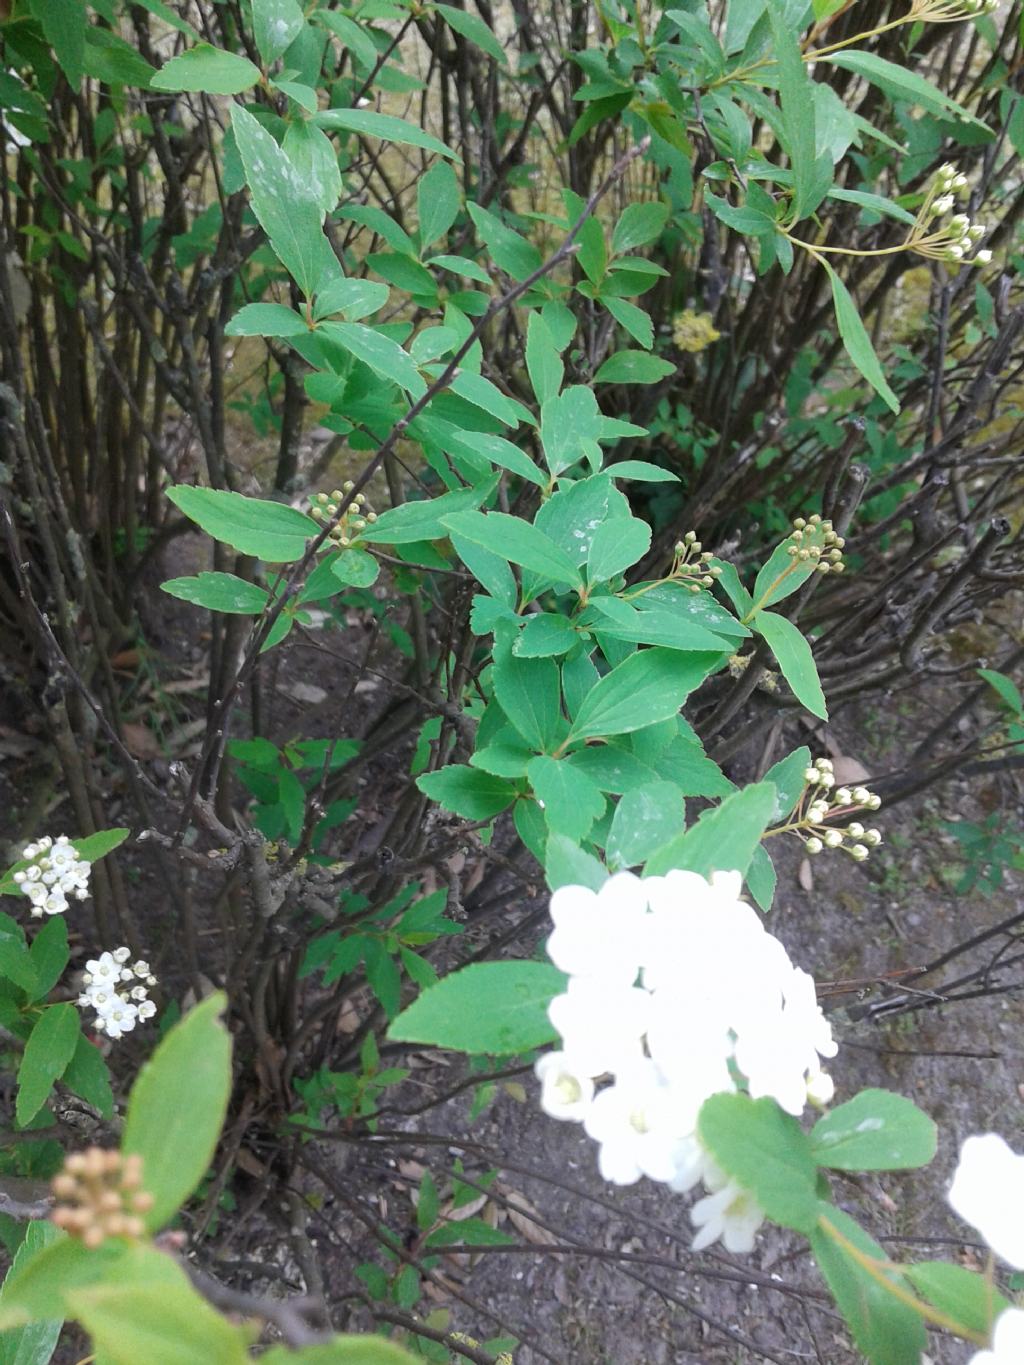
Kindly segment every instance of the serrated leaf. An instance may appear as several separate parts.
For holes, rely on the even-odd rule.
[[[669,361],[645,352],[627,349],[617,352],[606,359],[594,377],[594,383],[607,383],[652,385],[675,373],[677,367]]]
[[[636,652],[599,680],[585,698],[572,724],[571,739],[575,743],[584,739],[624,734],[676,715],[689,694],[705,679],[720,660],[717,654],[697,652],[686,654],[658,647]]]
[[[582,586],[582,577],[568,555],[541,530],[520,518],[498,512],[484,513],[471,511],[455,513],[442,519],[446,528],[464,539],[474,542],[512,562],[546,577],[555,583],[563,583],[578,587]]]
[[[454,764],[430,773],[423,774],[415,780],[418,789],[445,809],[472,821],[490,819],[508,806],[516,796],[518,790],[508,781],[467,765]]]
[[[304,14],[298,0],[252,0],[253,30],[257,48],[265,64],[269,66],[280,57],[298,36],[304,25]]]
[[[660,849],[647,861],[645,875],[661,875],[675,868],[697,872],[706,877],[716,870],[735,870],[744,875],[771,819],[776,803],[776,791],[771,783],[763,782],[748,786],[726,797],[719,806],[704,812],[686,832]]]
[[[784,1112],[773,1099],[765,1098],[755,1101],[740,1093],[723,1093],[712,1096],[703,1103],[698,1119],[698,1132],[701,1142],[724,1172],[750,1193],[773,1221],[808,1234],[814,1228],[818,1210],[814,1166],[808,1141],[796,1120]]]
[[[597,787],[584,773],[567,762],[543,755],[533,758],[525,771],[539,803],[543,807],[548,828],[554,833],[560,833],[576,841],[583,839],[605,810],[605,799]]]

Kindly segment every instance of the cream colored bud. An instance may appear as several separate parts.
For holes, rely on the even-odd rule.
[[[840,846],[843,841],[843,836],[841,831],[837,829],[829,829],[824,836],[824,842],[827,848],[835,848]]]
[[[819,853],[823,847],[822,840],[815,836],[812,836],[805,841],[804,845],[806,852],[812,855]]]
[[[854,801],[860,805],[866,805],[870,799],[870,794],[866,788],[862,786],[854,787],[852,794]]]
[[[354,482],[351,480],[346,480],[342,486],[344,493],[350,493],[354,488]]]
[[[869,855],[868,848],[861,844],[855,844],[849,851],[856,861],[864,861]]]
[[[796,518],[793,522],[794,530],[802,531],[807,524],[804,518]]]
[[[993,254],[991,250],[987,249],[981,249],[975,253],[974,262],[985,265],[991,262]]]
[[[838,804],[843,805],[849,804],[851,800],[851,794],[849,789],[845,787],[839,787],[835,793],[835,800]]]
[[[863,837],[865,843],[870,846],[874,847],[879,845],[882,841],[882,836],[879,830],[873,828],[866,831]]]
[[[854,839],[860,839],[865,833],[863,825],[858,822],[851,822],[846,829],[847,834]]]

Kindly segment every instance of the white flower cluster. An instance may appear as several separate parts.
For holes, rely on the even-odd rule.
[[[858,810],[878,810],[881,804],[881,798],[862,786],[836,788],[832,761],[820,757],[804,774],[804,780],[814,792],[797,822],[802,830],[811,832],[804,842],[806,852],[813,855],[821,852],[824,848],[833,849],[841,848],[857,861],[864,861],[869,855],[870,849],[882,843],[880,830],[865,827],[858,821],[852,821],[843,828],[825,823],[831,819],[848,817]],[[848,837],[852,841],[849,845],[843,841]]]
[[[967,1222],[976,1228],[993,1251],[1016,1270],[1024,1270],[1024,1156],[1014,1152],[1000,1136],[990,1133],[969,1137],[962,1145],[960,1158],[948,1196],[951,1207]],[[969,1365],[1019,1365],[1024,1359],[1024,1308],[1007,1308],[997,1319],[992,1339],[992,1348],[975,1353]]]
[[[965,259],[972,251],[971,264],[988,264],[992,259],[992,251],[987,249],[976,250],[977,244],[985,237],[986,229],[983,224],[974,224],[966,214],[953,212],[956,207],[956,196],[968,190],[968,178],[950,163],[945,163],[938,171],[919,214],[917,228],[925,234],[915,237],[912,245],[920,254],[937,259],[959,261]]]
[[[120,947],[110,952],[103,952],[99,958],[87,962],[83,980],[86,988],[76,1001],[81,1008],[94,1010],[97,1016],[93,1025],[96,1031],[116,1039],[133,1030],[137,1022],[148,1020],[156,1013],[156,1006],[148,997],[148,989],[158,983],[144,959],[126,966],[131,955],[129,948]]]
[[[87,897],[91,864],[81,858],[68,837],[62,835],[55,839],[46,836],[23,847],[22,858],[30,864],[14,872],[13,879],[21,891],[31,900],[33,918],[64,913],[68,908],[68,895],[82,901]]]
[[[721,1171],[701,1145],[696,1130],[699,1110],[709,1095],[738,1089],[740,1076],[753,1099],[768,1095],[793,1116],[801,1114],[807,1101],[828,1103],[834,1087],[818,1061],[837,1052],[829,1026],[818,1006],[812,978],[792,964],[781,942],[766,932],[756,911],[739,899],[742,878],[735,872],[715,872],[709,881],[693,872],[676,871],[642,880],[628,872],[616,874],[597,893],[577,885],[555,891],[550,908],[555,927],[546,947],[553,962],[570,976],[566,992],[553,1000],[548,1011],[563,1046],[537,1061],[544,1110],[556,1118],[579,1121],[599,1144],[599,1166],[604,1179],[627,1185],[644,1175],[685,1192],[702,1179],[709,1192],[692,1209],[696,1250],[720,1239],[730,1252],[750,1251],[764,1215],[751,1196]]]

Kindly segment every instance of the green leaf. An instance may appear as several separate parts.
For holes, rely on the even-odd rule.
[[[445,809],[473,821],[490,819],[508,806],[517,794],[517,790],[510,782],[467,765],[455,764],[417,777],[416,784],[418,789]]]
[[[86,1329],[105,1365],[194,1365],[200,1361],[218,1365],[247,1365],[250,1359],[247,1347],[250,1336],[246,1329],[223,1316],[201,1297],[177,1262],[149,1245],[136,1245],[127,1250],[118,1273],[90,1286],[71,1289],[67,1296],[69,1309]]]
[[[315,12],[315,18],[334,33],[344,46],[348,48],[367,71],[373,70],[377,62],[378,52],[373,40],[367,31],[352,19],[338,11],[321,8]]]
[[[785,137],[784,144],[792,165],[794,185],[793,212],[796,221],[814,211],[832,181],[831,173],[823,183],[817,172],[815,118],[813,86],[798,43],[798,30],[786,12],[781,0],[768,0],[768,11],[778,68],[779,92]]]
[[[492,674],[495,696],[504,714],[535,752],[542,752],[556,745],[565,729],[560,708],[559,672],[557,664],[550,658],[517,657],[514,652],[514,638],[500,632],[496,639]]]
[[[198,1186],[213,1156],[224,1119],[231,1087],[231,1039],[220,1017],[227,1001],[219,991],[203,1000],[166,1035],[139,1074],[130,1095],[122,1143],[124,1153],[136,1153],[143,1158],[143,1185],[155,1201],[146,1217],[147,1228],[153,1232],[164,1225]]]
[[[540,487],[546,486],[546,479],[527,453],[503,437],[489,433],[464,430],[448,434],[447,441],[451,453],[457,454],[464,450],[483,457],[491,463],[507,470]]]
[[[604,522],[596,528],[590,546],[587,563],[589,583],[606,582],[624,572],[644,556],[650,547],[651,539],[651,527],[645,522],[636,518],[618,518]]]
[[[241,308],[228,323],[225,328],[225,336],[257,336],[286,337],[304,334],[309,330],[304,319],[292,309],[278,303],[251,303]]]
[[[549,328],[540,313],[533,312],[529,315],[525,356],[530,381],[538,404],[543,405],[547,400],[557,398],[564,378],[564,365]]]
[[[388,287],[381,282],[359,279],[339,278],[331,281],[317,292],[313,314],[318,320],[341,312],[348,321],[356,321],[377,311],[387,303],[390,295]]]
[[[471,201],[467,206],[471,218],[494,263],[514,280],[522,282],[542,266],[542,258],[538,249],[533,243],[507,227],[495,215]]]
[[[88,15],[84,0],[31,0],[31,12],[42,28],[44,36],[53,49],[58,63],[65,74],[72,89],[78,92],[84,70],[86,29],[88,25]]]
[[[264,63],[268,67],[281,56],[296,38],[304,26],[303,10],[297,0],[252,0],[253,30],[257,48]]]
[[[371,253],[365,258],[368,266],[395,287],[417,298],[434,301],[437,296],[436,284],[432,275],[420,262],[411,256],[390,252]],[[441,161],[440,166],[448,165]]]
[[[819,1225],[810,1232],[811,1250],[858,1347],[873,1365],[919,1365],[926,1343],[924,1324],[917,1312],[897,1299],[838,1242],[831,1236],[823,1225],[825,1220],[860,1253],[877,1263],[877,1272],[906,1291],[906,1281],[890,1267],[891,1263],[882,1248],[844,1212],[823,1202],[819,1207]]]
[[[564,654],[573,647],[579,638],[571,620],[557,613],[536,613],[527,617],[526,624],[519,632],[513,644],[512,651],[517,658],[536,658],[558,656]]]
[[[41,1000],[51,991],[66,967],[69,957],[67,924],[62,916],[54,916],[45,923],[36,935],[30,947],[31,962],[36,975],[36,985],[33,999]]]
[[[605,811],[605,799],[597,787],[582,771],[565,761],[542,755],[532,759],[525,770],[537,800],[543,807],[547,824],[552,833],[560,833],[576,841],[582,840]]]
[[[361,539],[368,542],[400,545],[443,538],[447,529],[444,519],[450,514],[478,506],[496,486],[497,476],[492,482],[487,482],[474,488],[464,488],[429,499],[406,502],[379,515],[377,521],[367,526],[360,534]]]
[[[904,1275],[924,1299],[966,1328],[986,1337],[990,1335],[996,1318],[1011,1305],[993,1284],[990,1277],[947,1262],[923,1262],[904,1266]]]
[[[988,683],[999,695],[1008,707],[1018,716],[1024,716],[1024,699],[1018,686],[1006,675],[998,671],[985,668],[977,669],[978,676]]]
[[[331,573],[344,585],[366,588],[373,585],[379,575],[380,566],[377,560],[367,552],[358,548],[346,548],[331,562]]]
[[[271,563],[295,562],[305,554],[307,542],[319,534],[320,528],[315,521],[286,504],[252,498],[231,491],[179,485],[169,489],[167,495],[180,511],[215,539],[223,542],[244,554],[252,555]]]
[[[175,92],[199,92],[223,95],[239,94],[257,84],[261,78],[259,69],[245,57],[215,48],[207,43],[200,43],[168,61],[152,78],[151,89]]]
[[[18,1071],[18,1092],[16,1104],[17,1124],[23,1128],[33,1119],[48,1099],[55,1081],[62,1076],[75,1051],[80,1035],[79,1015],[75,1006],[68,1003],[46,1007],[39,1016],[26,1043]]]
[[[232,106],[232,126],[250,192],[252,207],[275,252],[308,299],[326,274],[337,274],[339,270],[336,258],[322,230],[324,213],[317,187],[310,184],[271,134],[247,110],[236,104]]]
[[[116,828],[108,830],[100,831],[80,839],[72,840],[72,844],[82,859],[90,863],[100,860],[121,845],[129,836],[130,830],[126,828]]]
[[[628,253],[655,240],[662,232],[668,220],[669,208],[665,202],[655,202],[629,204],[614,227],[612,238],[612,251],[617,255]]]
[[[829,264],[823,260],[822,264],[830,278],[838,328],[846,350],[855,367],[883,399],[894,413],[901,411],[899,401],[887,382],[880,363],[856,305],[844,283]]]
[[[63,1327],[62,1317],[33,1322],[0,1334],[0,1365],[49,1365]],[[23,1275],[29,1262],[63,1236],[53,1224],[44,1220],[37,1220],[29,1223],[8,1275],[9,1281]],[[3,1305],[3,1290],[0,1288],[0,1311]]]
[[[320,127],[374,137],[398,144],[410,145],[434,152],[453,161],[459,156],[440,140],[411,123],[401,118],[364,109],[350,109],[328,109],[314,116],[313,122]]]
[[[747,889],[761,910],[766,913],[772,908],[777,882],[777,877],[774,864],[763,844],[759,844],[755,849],[746,876]]]
[[[565,835],[551,834],[543,851],[543,862],[548,886],[553,891],[564,885],[582,885],[596,891],[600,889],[608,879],[609,872],[595,856],[582,849]]]
[[[582,587],[582,577],[568,555],[541,530],[520,518],[499,512],[485,513],[470,511],[444,517],[443,524],[448,530],[552,581]]]
[[[103,1118],[110,1119],[114,1111],[114,1100],[108,1067],[99,1048],[85,1036],[80,1035],[75,1051],[62,1077],[63,1084],[98,1110]]]
[[[420,178],[417,188],[417,198],[419,229],[419,244],[421,250],[444,236],[456,221],[461,204],[461,192],[455,172],[447,162],[442,161],[435,164]]]
[[[684,826],[684,802],[679,788],[668,781],[654,781],[623,794],[616,808],[607,839],[606,851],[610,865],[622,868],[630,868],[641,864],[655,851],[681,832]]]
[[[709,192],[705,192],[705,199],[715,216],[737,232],[758,237],[773,235],[776,231],[775,221],[760,210],[745,206],[735,206]]]
[[[660,849],[647,861],[645,875],[661,875],[675,868],[697,872],[705,876],[716,870],[735,870],[745,875],[766,828],[771,821],[776,801],[776,791],[772,783],[763,782],[746,787],[726,797],[718,807],[705,811],[685,833]]]
[[[811,648],[799,628],[785,617],[773,612],[762,610],[756,613],[751,622],[752,628],[765,639],[772,651],[787,682],[798,700],[813,714],[824,720],[828,720],[828,713]]]
[[[640,345],[649,350],[654,344],[654,326],[650,315],[642,309],[626,300],[610,296],[600,298],[602,304],[620,324]]]
[[[247,615],[259,615],[265,609],[270,596],[266,589],[228,573],[214,572],[204,572],[195,577],[181,578],[166,581],[160,585],[162,590],[175,597],[220,613]]]
[[[607,358],[594,377],[594,383],[611,383],[645,385],[652,385],[675,373],[677,367],[669,361],[645,352],[626,349],[615,353]]]
[[[772,1221],[808,1234],[815,1225],[818,1209],[815,1168],[807,1138],[796,1120],[784,1112],[772,1098],[752,1099],[739,1093],[723,1093],[712,1096],[703,1103],[698,1120],[699,1139],[723,1171],[754,1197]]]
[[[810,1135],[814,1159],[819,1165],[834,1169],[852,1171],[910,1169],[928,1164],[935,1154],[937,1138],[936,1124],[909,1099],[901,1095],[878,1089],[868,1089],[861,1092],[849,1101],[833,1109],[816,1123]]]
[[[771,823],[784,820],[793,809],[805,786],[804,774],[811,763],[811,752],[806,746],[802,746],[771,767],[764,775],[763,781],[769,782],[775,786],[777,795],[771,818]]]
[[[80,1241],[59,1233],[57,1237],[22,1264],[12,1268],[0,1290],[0,1331],[31,1322],[62,1320],[68,1315],[66,1295],[75,1288],[91,1285],[117,1273],[126,1256],[124,1242],[110,1240],[97,1248],[88,1248]]]
[[[343,322],[328,322],[321,325],[322,332],[378,374],[402,388],[414,399],[420,398],[426,391],[426,385],[413,358],[393,339],[361,323]]]
[[[497,61],[502,66],[508,66],[507,57],[496,36],[482,18],[468,11],[445,4],[435,3],[432,7],[443,16],[446,22],[451,28]]]
[[[598,681],[585,698],[572,724],[571,739],[576,742],[588,738],[618,735],[634,731],[676,715],[689,694],[705,679],[720,660],[718,654],[697,652],[685,654],[664,648],[652,648],[634,653]]]
[[[677,474],[645,461],[625,460],[608,466],[604,472],[613,478],[649,482],[679,482],[681,478]]]
[[[512,1055],[532,1050],[554,1040],[556,1033],[546,1014],[551,999],[565,989],[566,976],[550,964],[530,961],[507,961],[475,964],[456,971],[429,988],[390,1025],[387,1037],[396,1041],[426,1044],[474,1054]]]
[[[886,60],[873,53],[856,49],[847,49],[824,56],[818,59],[856,74],[875,85],[895,99],[915,104],[933,113],[948,114],[977,123],[967,111],[929,81],[905,66]]]
[[[29,995],[33,999],[38,998],[37,991],[38,981],[22,928],[12,917],[0,913],[0,973]],[[16,885],[12,881],[10,894],[15,894]]]
[[[731,582],[724,573],[720,580],[729,592],[738,610],[743,611],[745,620],[749,618],[755,606],[760,609],[781,601],[796,591],[816,572],[814,561],[804,563],[788,555],[789,540],[778,545],[757,574],[752,598],[746,594],[737,577]],[[743,598],[734,595],[738,590],[744,594]],[[736,571],[733,566],[729,566],[733,575]]]

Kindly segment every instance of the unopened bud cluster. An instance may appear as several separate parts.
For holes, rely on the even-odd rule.
[[[142,1157],[93,1146],[83,1152],[70,1154],[51,1185],[57,1203],[50,1218],[56,1225],[94,1249],[111,1237],[139,1238],[146,1232],[143,1216],[153,1205],[153,1197],[142,1188]]]
[[[140,959],[129,965],[130,949],[123,946],[87,962],[86,971],[83,975],[84,989],[77,1002],[80,1008],[95,1011],[94,1029],[115,1040],[134,1029],[136,1023],[150,1019],[156,1012],[156,1006],[148,997],[149,988],[157,985],[157,978],[151,973],[149,963]]]
[[[13,879],[22,893],[28,897],[32,905],[31,916],[38,917],[63,913],[68,909],[68,896],[81,900],[87,898],[91,864],[81,858],[68,837],[62,835],[55,839],[47,836],[25,846],[21,857],[28,861],[28,866],[13,872]]]
[[[704,551],[695,531],[690,530],[674,547],[674,557],[670,578],[678,580],[692,592],[697,593],[704,587],[711,587],[722,572],[721,568],[710,564],[714,556],[710,551]]]
[[[857,861],[864,861],[869,855],[870,849],[882,843],[881,833],[875,828],[866,828],[858,821],[852,821],[843,828],[829,822],[836,818],[848,817],[859,810],[874,811],[882,805],[880,798],[863,786],[836,788],[832,762],[822,757],[805,770],[804,779],[808,789],[804,796],[808,803],[799,824],[801,831],[813,831],[804,840],[805,851],[813,855],[825,849],[842,849]]]
[[[977,244],[986,234],[986,226],[972,222],[966,214],[955,212],[957,196],[968,190],[968,178],[947,162],[937,172],[921,209],[909,244],[920,254],[936,259],[962,261],[973,252],[970,263],[987,264],[992,260],[992,251],[985,249],[977,250]]]
[[[377,514],[370,510],[364,494],[356,493],[349,506],[329,532],[329,539],[342,548],[347,548],[367,526],[377,521]],[[335,520],[342,502],[353,491],[354,482],[348,479],[340,489],[335,489],[329,494],[320,492],[311,498],[311,514],[314,519],[330,523]]]
[[[839,573],[844,571],[843,550],[846,541],[836,533],[830,520],[823,520],[817,513],[806,519],[799,517],[794,520],[787,552],[797,563],[805,564],[822,574],[830,572]]]

